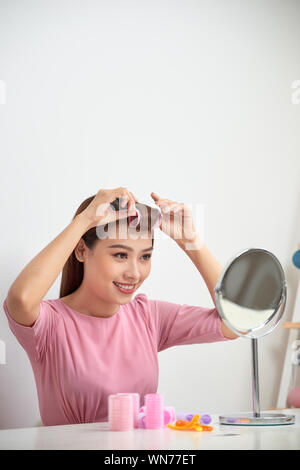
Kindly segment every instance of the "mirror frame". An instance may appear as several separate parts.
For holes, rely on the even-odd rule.
[[[285,274],[281,265],[281,264],[275,255],[266,249],[258,248],[247,248],[236,254],[226,263],[220,275],[217,283],[214,289],[214,294],[217,310],[221,318],[228,328],[240,337],[253,338],[262,337],[272,332],[278,324],[281,319],[284,312],[287,298],[287,286],[285,278]],[[263,252],[271,256],[275,261],[281,273],[281,276],[283,280],[281,287],[281,297],[273,314],[260,326],[241,332],[236,329],[227,319],[223,311],[220,301],[220,297],[222,294],[223,283],[228,269],[233,263],[246,254],[251,252]],[[281,310],[273,326],[264,332],[260,332],[276,317],[276,315],[281,308]],[[252,332],[256,332],[259,334],[252,334]]]

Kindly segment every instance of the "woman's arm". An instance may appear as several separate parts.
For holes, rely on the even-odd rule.
[[[76,246],[83,234],[88,230],[88,220],[79,213],[63,231],[29,262],[10,287],[7,297],[7,307],[12,318],[16,321],[26,326],[31,326],[36,320],[39,314],[39,309],[40,303],[62,270],[68,258]]]
[[[100,189],[87,207],[73,219],[71,223],[29,263],[21,272],[10,288],[7,297],[7,305],[10,315],[18,322],[27,326],[31,326],[35,321],[39,314],[40,303],[62,270],[66,262],[82,236],[91,228],[96,227],[100,221],[106,220],[106,223],[132,215],[136,213],[134,206],[136,199],[134,195],[125,188],[120,187],[113,189]],[[128,210],[107,213],[111,203],[118,198],[124,199],[124,202],[129,201]]]
[[[210,293],[212,299],[215,305],[214,290],[222,270],[222,267],[217,261],[208,249],[205,244],[198,243],[202,247],[197,250],[190,250],[186,249],[182,243],[178,242],[178,244],[189,257],[193,263],[196,267],[203,278]],[[228,338],[238,338],[238,335],[237,335],[225,325],[223,321],[221,323],[221,329],[224,336]]]

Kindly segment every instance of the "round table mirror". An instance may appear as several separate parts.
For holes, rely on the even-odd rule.
[[[268,334],[277,326],[284,312],[287,294],[287,290],[284,272],[279,260],[270,252],[264,249],[252,248],[243,251],[234,256],[224,268],[215,287],[214,292],[217,310],[224,323],[235,333],[244,338],[250,338],[252,355],[252,390],[253,412],[237,413],[219,417],[220,424],[239,425],[278,425],[295,423],[295,416],[276,413],[260,413],[258,365],[258,338]]]

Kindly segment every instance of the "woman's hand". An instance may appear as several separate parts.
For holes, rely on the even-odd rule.
[[[201,242],[195,228],[193,221],[192,212],[190,208],[184,204],[166,199],[160,198],[156,193],[152,192],[151,195],[157,206],[161,209],[162,217],[162,222],[160,226],[161,230],[172,238],[181,248],[189,250],[196,250],[201,248],[203,244]]]
[[[114,189],[100,189],[94,198],[85,210],[80,213],[79,216],[87,221],[88,229],[95,227],[98,225],[102,225],[136,214],[135,204],[137,200],[133,194],[125,188],[122,187]],[[116,198],[121,200],[120,206],[121,210],[115,211],[110,205]],[[125,208],[127,203],[129,208]]]

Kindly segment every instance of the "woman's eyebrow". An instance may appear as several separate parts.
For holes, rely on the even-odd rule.
[[[114,244],[116,245],[111,245],[107,247],[110,248],[122,248],[126,249],[130,251],[134,251],[131,247],[124,245],[118,244]],[[150,251],[148,250],[153,250],[153,249],[152,245],[151,247],[141,250],[141,252]]]

